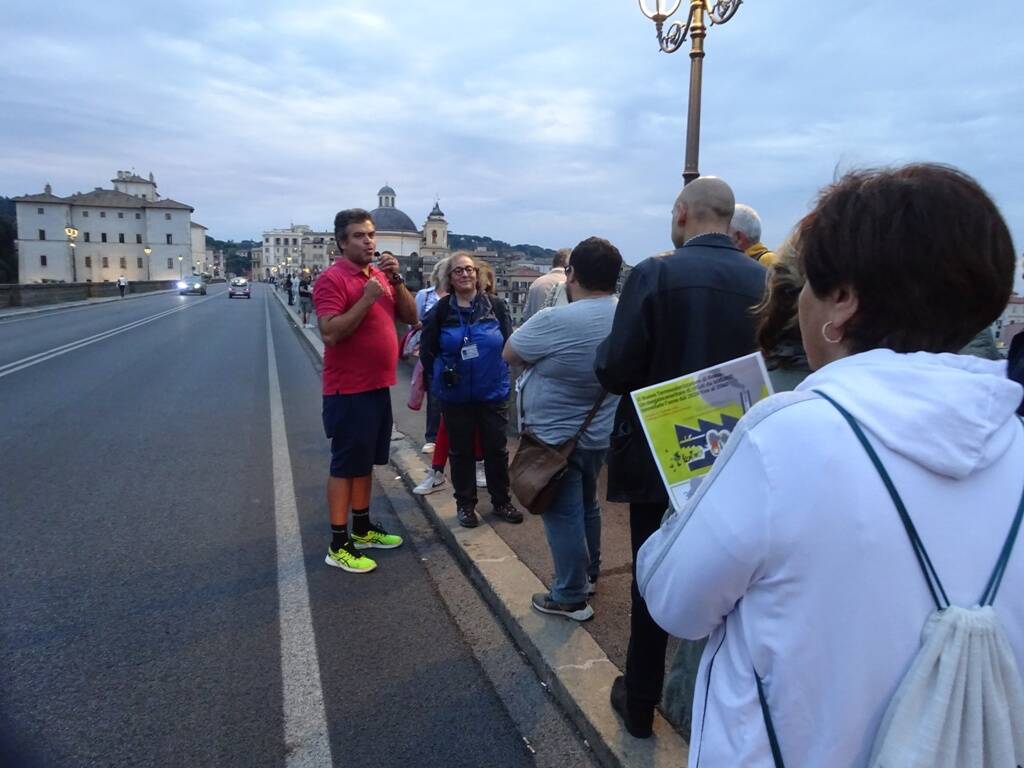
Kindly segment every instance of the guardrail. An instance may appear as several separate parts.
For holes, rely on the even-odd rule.
[[[117,284],[113,282],[81,283],[0,284],[0,307],[25,307],[86,300],[92,298],[119,296]],[[170,289],[176,287],[177,280],[161,280],[157,281],[135,281],[128,284],[127,293],[143,293]]]

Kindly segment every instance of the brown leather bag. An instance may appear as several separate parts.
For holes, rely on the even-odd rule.
[[[552,502],[560,481],[568,469],[568,460],[580,438],[596,415],[607,394],[603,391],[574,436],[559,446],[550,446],[524,427],[521,433],[519,447],[509,468],[511,489],[521,505],[533,514],[543,514]]]

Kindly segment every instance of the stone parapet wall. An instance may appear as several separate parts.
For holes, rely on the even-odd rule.
[[[0,284],[0,307],[23,307],[44,305],[86,300],[91,298],[112,297],[119,295],[116,283],[112,282],[95,283]],[[159,280],[157,281],[131,281],[128,286],[128,293],[142,293],[176,288],[176,280]]]

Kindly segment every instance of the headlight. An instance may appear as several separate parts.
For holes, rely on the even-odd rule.
[[[188,287],[187,283],[183,282],[184,281],[179,281],[176,286],[180,289],[185,289]]]

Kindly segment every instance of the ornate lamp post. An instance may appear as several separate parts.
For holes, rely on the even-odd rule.
[[[147,245],[143,249],[146,259],[146,273],[147,281],[151,279],[151,271],[150,256],[152,252],[152,248]]]
[[[77,284],[77,274],[76,251],[75,253],[76,244],[75,240],[79,233],[79,229],[69,226],[64,230],[69,240],[69,247],[72,272],[72,282]]]
[[[689,0],[689,9],[685,22],[675,21],[664,34],[663,25],[680,7],[682,0],[655,0],[655,11],[650,13],[645,0],[637,0],[641,11],[655,23],[660,50],[666,53],[672,53],[680,49],[688,36],[691,41],[690,58],[691,62],[684,173],[684,185],[699,177],[698,167],[702,78],[702,64],[704,56],[704,40],[707,30],[705,15],[713,26],[727,23],[735,14],[743,0]]]

